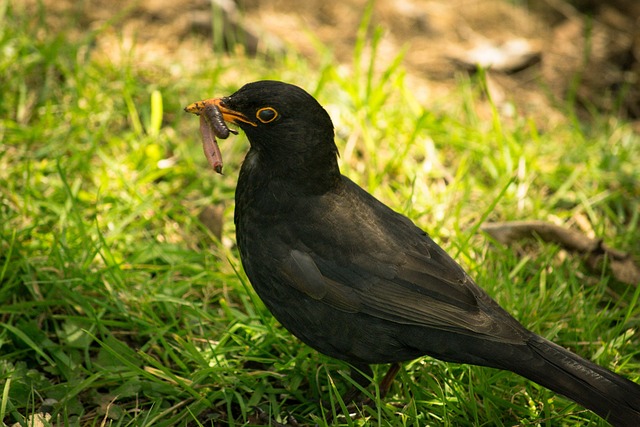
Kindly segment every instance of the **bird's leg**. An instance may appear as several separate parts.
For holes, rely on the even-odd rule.
[[[373,377],[373,373],[369,365],[364,364],[360,365],[351,365],[350,376],[354,383],[348,391],[342,396],[342,400],[347,406],[348,412],[351,412],[350,408],[365,406],[368,404],[364,402],[371,399],[360,399],[362,393],[361,389],[367,387],[371,382]],[[333,415],[330,410],[332,409],[327,404],[323,404],[324,407],[330,411],[325,416],[325,420],[329,425],[333,420]],[[347,412],[344,416],[350,416]]]
[[[367,406],[371,407],[375,407],[375,402],[369,398],[361,399],[362,392],[361,389],[366,387],[372,382],[373,373],[369,365],[354,365],[351,369],[350,376],[354,383],[348,392],[343,397],[343,402],[348,405],[348,409],[359,408],[363,408]],[[388,370],[379,385],[379,393],[381,399],[385,397],[389,390],[392,383],[400,369],[402,364],[395,362],[390,365]],[[329,424],[333,418],[332,414],[327,414],[326,419]]]
[[[373,375],[371,368],[367,365],[361,365],[357,366],[351,366],[350,376],[354,383],[350,389],[343,397],[343,401],[347,404],[352,402],[357,403],[359,398],[362,393],[360,388],[366,388],[371,382]]]
[[[401,367],[401,364],[397,362],[393,362],[390,366],[387,372],[383,378],[379,385],[380,395],[381,398],[384,398],[387,394],[393,382]]]
[[[354,384],[351,387],[342,397],[342,401],[347,405],[360,402],[359,398],[362,393],[361,389],[367,387],[371,382],[373,377],[373,373],[370,367],[367,364],[363,365],[351,366],[350,376]],[[327,409],[330,409],[330,402],[323,401],[321,405]]]
[[[381,399],[386,396],[391,386],[401,367],[401,363],[395,362],[390,365],[390,366],[387,372],[379,384],[379,395]],[[370,367],[366,365],[366,369],[351,368],[351,377],[357,384],[363,388],[367,386],[371,383],[372,372]],[[346,403],[351,402],[365,406],[370,406],[373,402],[369,398],[358,401],[358,397],[362,394],[360,388],[355,385],[345,394],[343,401]]]
[[[390,365],[390,366],[387,372],[379,384],[379,393],[381,399],[386,396],[391,386],[401,367],[401,363],[395,362]],[[356,384],[363,388],[367,387],[371,383],[372,371],[368,365],[364,365],[359,367],[352,367],[350,376]],[[365,405],[371,405],[371,399],[365,399],[360,402],[357,400],[361,393],[361,389],[354,384],[349,391],[344,395],[343,400],[346,403],[352,402],[356,403],[361,403]]]
[[[395,378],[401,367],[401,363],[395,362],[390,365],[390,366],[387,372],[379,384],[379,398],[381,399],[385,398]],[[366,406],[374,407],[375,403],[372,399],[368,398],[359,402],[359,405],[363,407]]]

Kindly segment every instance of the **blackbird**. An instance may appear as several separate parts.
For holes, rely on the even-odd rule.
[[[230,96],[205,101],[218,107],[225,121],[238,125],[247,135],[251,147],[240,169],[235,198],[235,217],[237,243],[244,269],[254,289],[277,320],[294,335],[317,351],[350,363],[355,381],[367,385],[371,374],[370,364],[393,363],[381,389],[386,390],[401,362],[427,355],[446,361],[479,365],[512,371],[577,402],[617,426],[640,426],[640,386],[529,331],[490,298],[458,264],[423,231],[404,216],[387,207],[340,172],[332,122],[328,114],[312,96],[297,86],[277,81],[260,81],[247,84]]]

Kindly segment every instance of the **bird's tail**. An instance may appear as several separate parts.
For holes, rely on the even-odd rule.
[[[571,399],[599,415],[615,426],[634,427],[640,426],[640,385],[624,378],[577,355],[537,335],[533,335],[527,344],[533,353],[532,363],[520,364],[516,369],[510,368],[515,372],[539,384]]]

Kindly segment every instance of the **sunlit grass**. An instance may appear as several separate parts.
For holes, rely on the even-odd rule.
[[[288,334],[261,305],[244,276],[233,242],[233,196],[238,169],[248,145],[243,135],[222,142],[226,175],[213,174],[202,155],[196,121],[181,111],[194,100],[230,93],[247,81],[275,77],[301,85],[316,95],[334,118],[343,172],[388,204],[411,217],[458,258],[485,289],[528,327],[636,381],[640,379],[637,294],[631,290],[613,300],[606,290],[614,279],[589,273],[577,256],[535,241],[514,249],[492,244],[478,230],[484,220],[542,219],[587,225],[609,245],[638,254],[640,139],[623,120],[595,116],[590,124],[573,123],[541,130],[527,117],[503,123],[499,114],[485,121],[474,112],[474,104],[484,97],[482,78],[464,79],[447,100],[416,99],[406,82],[400,54],[391,63],[376,62],[380,30],[369,38],[365,18],[350,69],[335,66],[327,52],[319,72],[293,54],[268,63],[239,55],[212,62],[207,51],[177,75],[150,72],[136,65],[134,48],[119,64],[91,54],[91,39],[77,41],[40,31],[41,18],[15,12],[6,2],[1,39],[0,168],[0,420],[11,426],[48,407],[55,425],[244,425],[283,421],[291,414],[302,423],[323,423],[325,413],[318,402],[329,402],[338,423],[346,425],[444,425],[583,424],[606,425],[593,414],[514,374],[423,358],[405,365],[386,400],[378,400],[373,386],[368,390],[377,405],[355,420],[341,417],[341,394],[349,387],[348,366],[315,353]],[[211,204],[223,206],[223,237],[221,242],[197,220],[202,208]],[[387,367],[376,367],[379,379]]]

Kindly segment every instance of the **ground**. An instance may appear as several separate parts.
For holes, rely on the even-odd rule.
[[[640,117],[640,64],[640,26],[636,25],[640,15],[640,3],[629,0],[616,0],[599,6],[598,2],[551,0],[533,3],[492,0],[379,0],[374,2],[371,28],[382,28],[382,39],[376,56],[381,68],[405,50],[404,62],[412,88],[425,105],[450,90],[460,73],[474,72],[476,61],[506,58],[507,64],[502,68],[494,61],[493,70],[488,73],[488,87],[493,101],[505,115],[520,113],[534,118],[540,127],[565,119],[562,110],[568,100],[576,99],[581,107],[619,112],[633,119]],[[77,36],[100,29],[107,22],[115,25],[98,35],[96,52],[117,60],[123,43],[136,43],[142,56],[137,60],[155,65],[187,62],[195,55],[201,54],[203,42],[210,45],[219,29],[241,41],[245,50],[260,53],[289,51],[298,53],[317,63],[327,49],[342,64],[350,67],[359,28],[369,0],[311,0],[302,2],[295,0],[221,0],[171,0],[97,2],[53,1],[44,0],[51,29],[66,31]],[[69,20],[77,24],[69,29]]]
[[[301,423],[317,423],[324,412],[318,404],[347,389],[346,367],[309,349],[280,328],[249,288],[233,243],[233,201],[238,170],[249,143],[243,135],[224,141],[225,175],[216,175],[204,160],[195,117],[183,112],[184,106],[201,98],[228,94],[248,80],[270,77],[293,81],[313,91],[330,113],[335,124],[342,171],[381,200],[410,217],[460,261],[486,290],[529,328],[638,382],[638,275],[624,280],[614,263],[637,260],[640,224],[638,93],[638,1],[578,2],[547,0],[528,6],[523,0],[285,1],[178,0],[120,1],[26,0],[0,3],[3,96],[0,102],[0,386],[3,390],[0,420],[11,426],[41,412],[78,421],[75,425],[187,425],[268,424],[294,413]],[[408,365],[383,405],[377,395],[375,418],[423,425],[439,419],[452,425],[477,425],[484,420],[504,420],[505,426],[589,420],[599,426],[596,416],[513,374],[422,358]],[[536,239],[499,245],[479,230],[487,224],[513,221]],[[545,231],[554,225],[586,235],[588,259]],[[613,276],[598,260],[617,249],[625,253],[609,260]],[[479,61],[491,68],[483,73],[474,64]]]

